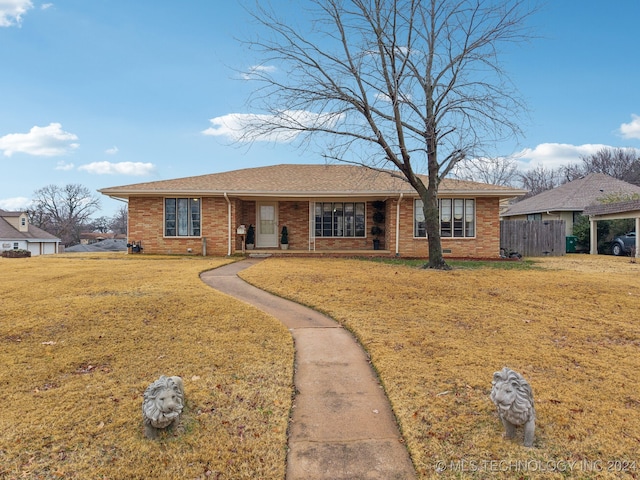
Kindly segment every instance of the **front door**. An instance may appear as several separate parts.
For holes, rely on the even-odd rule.
[[[256,248],[278,247],[277,226],[277,203],[257,203],[257,217],[256,240]]]

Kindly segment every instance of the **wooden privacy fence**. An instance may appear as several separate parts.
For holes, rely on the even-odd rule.
[[[566,229],[564,220],[551,220],[537,221],[515,220],[500,221],[501,242],[500,245],[507,255],[511,252],[517,252],[526,257],[547,256],[563,256],[566,252]]]

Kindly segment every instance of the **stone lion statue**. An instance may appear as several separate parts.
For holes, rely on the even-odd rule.
[[[145,435],[147,438],[154,439],[158,437],[158,433],[163,429],[177,425],[183,409],[184,396],[183,383],[181,377],[176,376],[168,377],[164,375],[147,387],[144,393],[144,398],[142,406],[143,420],[145,428]]]
[[[516,426],[524,426],[524,446],[529,447],[533,446],[535,427],[535,421],[536,417],[532,390],[528,382],[518,373],[504,366],[500,372],[494,372],[490,397],[496,407],[500,418],[506,431],[505,436],[510,439],[514,438]]]

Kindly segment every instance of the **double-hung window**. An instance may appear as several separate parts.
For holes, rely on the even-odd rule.
[[[440,236],[444,238],[450,237],[461,238],[475,236],[475,199],[447,198],[439,199]],[[423,209],[423,203],[421,199],[414,200],[414,237],[426,237],[426,224]]]
[[[201,199],[197,198],[165,198],[165,236],[201,236]]]
[[[315,202],[315,237],[365,237],[365,206],[364,202]]]

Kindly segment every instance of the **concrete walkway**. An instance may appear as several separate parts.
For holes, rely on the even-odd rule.
[[[414,479],[416,475],[408,454],[404,446],[388,401],[362,349],[351,334],[330,318],[308,308],[265,292],[246,283],[237,276],[238,272],[257,263],[261,259],[248,259],[203,273],[200,278],[209,286],[259,308],[275,317],[288,327],[294,339],[296,368],[294,378],[296,393],[289,430],[286,480],[299,480]]]

